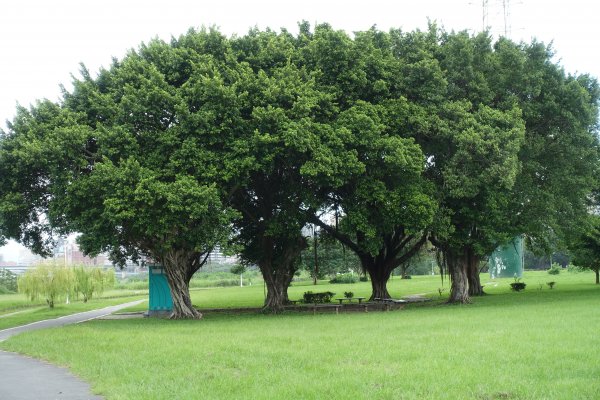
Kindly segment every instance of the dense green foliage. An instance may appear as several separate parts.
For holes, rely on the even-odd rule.
[[[17,292],[17,275],[12,272],[8,269],[0,268],[0,288],[2,288],[8,292]]]
[[[574,255],[574,259],[573,262],[580,267],[587,268],[595,272],[595,280],[596,284],[600,284],[600,216],[591,213],[588,217],[588,224],[584,225],[584,231],[577,236],[573,237],[571,241],[570,248]]]
[[[559,251],[544,255],[545,254],[541,254],[537,255],[528,248],[526,248],[524,255],[524,267],[527,269],[540,270],[549,268],[552,262],[555,262],[565,267],[570,264],[571,257],[565,252]],[[530,245],[526,242],[526,246]],[[567,241],[568,244],[570,241]]]
[[[317,279],[333,278],[338,274],[352,272],[358,274],[361,270],[360,261],[355,254],[332,236],[320,232],[317,236],[317,251],[315,256],[315,241],[314,235],[308,239],[308,246],[301,254],[301,258],[302,268],[309,273],[311,277],[315,278],[315,273]],[[316,259],[317,269],[315,269],[315,257]]]

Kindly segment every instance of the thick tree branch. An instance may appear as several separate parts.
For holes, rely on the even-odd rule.
[[[427,241],[428,235],[426,232],[421,237],[412,247],[412,248],[397,258],[395,258],[393,264],[394,268],[407,261],[416,254],[425,243]]]
[[[340,232],[333,227],[320,220],[318,217],[313,214],[309,214],[308,218],[310,222],[318,226],[326,231],[327,233],[335,238],[359,255],[367,253],[361,250],[359,246],[347,235]]]

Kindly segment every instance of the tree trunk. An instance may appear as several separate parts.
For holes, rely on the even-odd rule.
[[[294,271],[275,271],[267,265],[265,265],[260,267],[262,275],[263,275],[267,289],[267,293],[263,309],[276,313],[283,311],[285,305],[289,304],[289,300],[287,291],[293,277]]]
[[[448,303],[455,303],[466,304],[470,303],[468,280],[468,273],[467,275],[468,266],[467,257],[463,256],[456,256],[446,255],[446,261],[448,264],[448,268],[451,280],[451,290]]]
[[[363,256],[361,259],[362,268],[369,274],[372,288],[372,293],[369,300],[372,301],[376,298],[392,298],[387,289],[387,283],[391,274],[391,270],[384,265],[378,264],[375,259]]]
[[[202,318],[202,314],[193,307],[189,292],[189,283],[192,274],[188,273],[190,259],[190,255],[185,252],[172,251],[165,255],[162,261],[164,266],[170,289],[173,305],[173,311],[170,317],[172,319],[198,319]]]
[[[391,297],[387,289],[387,280],[381,279],[378,277],[376,277],[376,274],[372,275],[370,274],[372,290],[372,294],[370,298],[370,302],[376,298],[386,299]]]
[[[480,279],[479,266],[480,258],[474,254],[472,250],[469,250],[467,258],[468,286],[468,292],[469,296],[481,296],[485,294],[482,287]]]
[[[595,272],[596,282],[594,283],[599,284],[600,284],[600,269],[596,269]]]
[[[267,293],[263,309],[276,313],[283,311],[285,305],[289,304],[289,300],[287,290],[291,282],[296,271],[296,261],[302,250],[307,247],[306,239],[301,236],[285,239],[266,236],[262,238],[262,252],[263,258],[257,262],[263,276],[267,289]]]

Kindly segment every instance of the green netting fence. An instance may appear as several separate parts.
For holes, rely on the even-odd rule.
[[[502,246],[499,246],[491,255],[489,259],[489,266],[490,276],[492,279],[506,277],[522,277],[524,261],[524,241],[522,236],[518,236],[508,243]]]

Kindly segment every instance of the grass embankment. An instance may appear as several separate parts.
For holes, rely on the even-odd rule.
[[[110,400],[127,399],[394,399],[592,399],[600,398],[600,338],[599,287],[594,285],[591,273],[554,276],[528,273],[524,279],[528,286],[524,292],[516,293],[508,289],[509,279],[486,285],[491,295],[476,299],[469,306],[447,306],[433,302],[420,306],[408,306],[404,311],[332,314],[290,313],[280,316],[253,314],[234,315],[210,314],[200,321],[175,321],[151,319],[96,321],[69,327],[20,335],[2,343],[2,348],[23,353],[64,365],[91,383],[94,391]],[[412,292],[433,292],[437,297],[438,277],[396,282],[403,295]],[[204,304],[210,304],[229,289],[201,291]],[[242,287],[237,289],[243,304],[251,303]],[[558,282],[552,291],[544,284],[549,281]],[[355,294],[362,295],[362,286],[357,284]],[[291,289],[302,293],[307,288],[299,286]]]
[[[76,299],[71,301],[70,304],[57,303],[54,308],[49,308],[47,305],[40,302],[32,303],[22,294],[0,295],[0,330],[9,328],[47,319],[55,318],[76,313],[97,309],[140,299],[147,297],[147,292],[123,291],[111,291],[104,292],[102,298],[93,298],[86,303]]]

